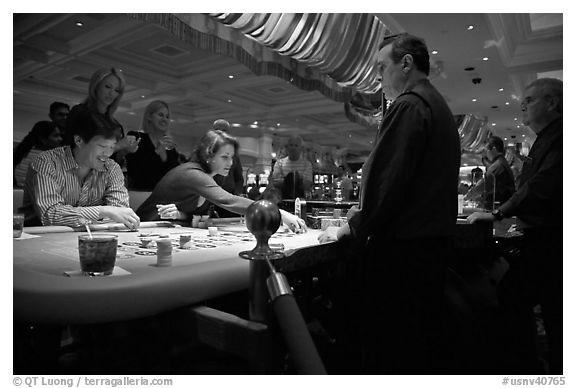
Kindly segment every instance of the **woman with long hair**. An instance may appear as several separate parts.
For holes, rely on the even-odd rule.
[[[126,156],[128,185],[131,190],[152,191],[155,186],[166,173],[179,164],[179,156],[175,147],[175,143],[168,130],[170,123],[170,111],[167,103],[160,100],[150,102],[144,112],[142,123],[142,132],[133,133],[141,140],[137,151]]]
[[[234,195],[226,191],[213,180],[215,175],[225,176],[229,173],[233,163],[233,157],[238,150],[238,142],[235,138],[220,130],[209,130],[202,138],[192,154],[191,161],[180,165],[171,170],[161,179],[145,202],[136,211],[142,221],[150,221],[164,219],[176,220],[189,225],[193,215],[200,215],[207,214],[211,203],[238,214],[245,214],[248,207],[254,202],[250,199]],[[293,231],[300,232],[305,231],[306,227],[304,221],[296,216],[281,210],[282,219]]]
[[[102,125],[112,128],[116,131],[118,139],[112,158],[124,168],[126,154],[135,152],[138,148],[138,140],[133,136],[125,136],[124,129],[114,116],[124,93],[126,82],[121,70],[113,68],[103,68],[94,72],[91,77],[88,91],[88,95],[84,102],[73,107],[67,121],[67,133],[73,133],[75,130],[75,126],[79,125],[79,114],[87,111],[93,114],[93,117]],[[73,142],[72,137],[67,135],[66,142],[70,146]]]

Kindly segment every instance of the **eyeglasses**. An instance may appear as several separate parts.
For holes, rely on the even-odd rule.
[[[528,105],[531,104],[541,98],[538,97],[534,98],[529,96],[527,97],[521,101],[520,106],[522,111],[525,111]]]

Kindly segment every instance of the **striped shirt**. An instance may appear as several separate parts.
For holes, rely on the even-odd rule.
[[[32,148],[29,152],[15,168],[14,171],[14,176],[17,187],[24,187],[27,171],[31,163],[36,159],[39,154],[44,151],[36,148]]]
[[[122,172],[118,164],[110,158],[106,161],[102,170],[92,169],[82,184],[77,176],[78,165],[69,146],[63,146],[44,152],[36,158],[29,168],[26,178],[22,211],[26,215],[26,225],[38,224],[38,218],[42,225],[60,225],[76,227],[100,219],[100,206],[106,206],[129,207],[129,199]]]
[[[278,185],[283,184],[284,178],[290,173],[296,171],[303,179],[305,185],[311,184],[313,179],[312,164],[302,156],[298,160],[294,161],[290,160],[289,157],[282,158],[275,163],[272,174],[271,178],[273,184]]]

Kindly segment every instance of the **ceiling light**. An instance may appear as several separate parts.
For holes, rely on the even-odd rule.
[[[141,98],[145,98],[145,95],[141,95]]]
[[[482,60],[484,61],[488,61],[489,58],[487,57],[483,57]]]
[[[504,88],[499,88],[500,93],[501,92],[504,91]]]
[[[510,103],[509,102],[505,102],[505,105],[509,105]]]
[[[518,128],[520,128],[520,125],[515,126]]]
[[[507,140],[506,136],[504,139],[505,140]]]
[[[473,30],[474,28],[474,26],[472,25],[468,25],[467,28],[467,30]]]
[[[496,126],[496,123],[493,123],[490,125],[495,126]]]
[[[527,135],[523,134],[522,137],[525,137]]]
[[[475,102],[478,100],[475,98],[473,98],[472,101]]]
[[[242,125],[238,123],[232,123],[231,126],[234,127],[239,127]]]
[[[256,125],[258,124],[258,121],[254,121],[253,124]]]
[[[228,99],[227,102],[230,103],[233,101],[230,99]]]
[[[276,123],[276,127],[277,125],[279,128],[280,124],[281,123]]]
[[[82,27],[84,25],[83,22],[79,21],[78,21],[74,24],[78,27]]]
[[[435,55],[439,53],[438,52],[437,50],[433,50],[432,52],[431,50],[431,54]]]
[[[233,75],[229,75],[228,77],[229,79],[233,79],[235,77]]]
[[[515,121],[519,120],[515,117],[514,120]]]
[[[251,127],[249,128],[257,128],[258,126],[253,124],[249,126]]]

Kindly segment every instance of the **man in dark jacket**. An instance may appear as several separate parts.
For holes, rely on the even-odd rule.
[[[494,209],[495,203],[501,204],[508,200],[515,191],[515,185],[513,172],[505,157],[504,144],[503,140],[499,137],[495,136],[490,136],[486,142],[485,149],[485,157],[487,161],[486,173],[466,194],[464,200],[472,200],[481,202],[481,206],[485,209]]]
[[[563,291],[562,286],[563,274],[562,235],[563,231],[562,218],[563,205],[562,201],[563,139],[563,82],[557,79],[543,78],[533,82],[526,87],[521,105],[524,123],[538,135],[524,163],[518,184],[518,189],[512,197],[491,213],[474,213],[468,217],[468,222],[487,221],[491,222],[516,215],[518,226],[522,229],[524,236],[524,243],[521,267],[511,267],[510,273],[520,272],[531,302],[541,306],[549,349],[549,372],[553,374],[562,374],[562,346],[563,342],[562,307]]]
[[[427,78],[430,69],[428,49],[422,39],[406,34],[385,38],[380,48],[378,58],[382,79],[382,90],[393,102],[385,112],[373,149],[363,168],[361,187],[360,208],[350,217],[348,225],[336,230],[329,230],[320,237],[321,242],[334,240],[349,234],[360,243],[365,244],[368,254],[361,258],[363,316],[361,321],[364,328],[364,373],[394,374],[417,373],[431,374],[438,371],[437,365],[446,261],[452,250],[457,214],[458,181],[460,162],[460,141],[453,115],[444,99]]]

